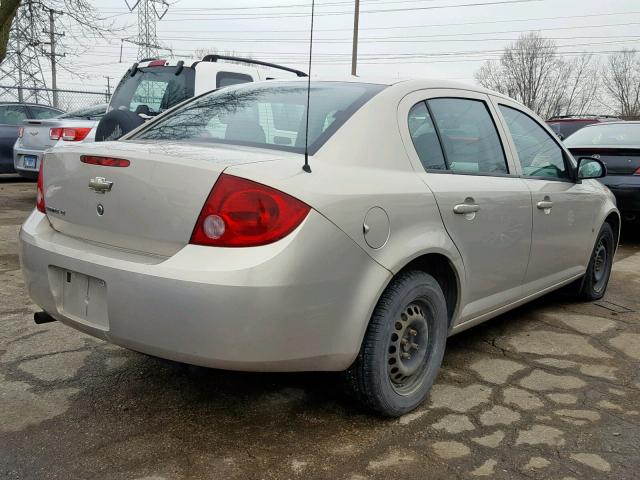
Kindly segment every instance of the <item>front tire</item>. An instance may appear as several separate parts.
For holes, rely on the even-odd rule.
[[[358,400],[366,407],[386,416],[395,417],[413,410],[425,400],[436,378],[443,358],[448,332],[447,310],[445,297],[439,284],[432,276],[420,271],[408,271],[398,275],[385,290],[374,311],[366,332],[360,352],[354,363],[345,373],[348,384]]]
[[[604,223],[598,235],[587,270],[585,274],[579,296],[583,299],[589,301],[593,301],[601,299],[606,292],[611,272],[615,250],[615,238],[612,227],[609,223]]]

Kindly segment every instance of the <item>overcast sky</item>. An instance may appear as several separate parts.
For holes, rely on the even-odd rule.
[[[603,60],[607,52],[640,47],[640,0],[361,0],[359,63],[358,73],[362,75],[443,78],[474,83],[474,73],[484,60],[497,57],[503,47],[517,38],[522,32],[537,31],[556,41],[562,54],[568,58],[583,52],[594,52]],[[157,22],[158,42],[172,49],[175,55],[192,57],[195,50],[216,49],[276,62],[307,70],[311,0],[169,0],[172,5],[163,19]],[[102,16],[110,17],[121,30],[100,41],[86,40],[87,53],[77,54],[69,51],[63,62],[86,77],[73,77],[65,72],[59,74],[58,88],[106,90],[106,75],[112,77],[112,87],[136,59],[137,46],[124,42],[122,63],[119,62],[121,38],[135,38],[137,34],[137,12],[129,13],[124,0],[91,0]],[[354,0],[316,0],[313,76],[350,74]]]

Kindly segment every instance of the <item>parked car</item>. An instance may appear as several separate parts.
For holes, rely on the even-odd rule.
[[[342,371],[362,404],[390,417],[411,411],[424,400],[439,371],[447,337],[563,286],[573,284],[583,299],[600,299],[605,293],[618,240],[620,218],[610,191],[595,179],[604,175],[604,165],[593,157],[575,160],[547,126],[529,110],[503,95],[453,82],[417,80],[377,83],[356,80],[312,82],[307,137],[306,132],[306,81],[276,81],[234,86],[193,98],[118,141],[71,146],[46,153],[38,184],[38,206],[20,229],[22,269],[31,298],[44,310],[35,315],[36,322],[57,320],[97,337],[151,355],[216,368],[252,371]],[[307,139],[310,173],[302,169]]]
[[[48,119],[39,120],[31,119],[24,121],[21,133],[14,146],[14,169],[23,177],[37,179],[40,161],[45,151],[54,147],[70,143],[93,141],[97,125],[106,112],[107,104],[100,104],[83,108]]]
[[[610,188],[617,200],[617,204],[624,220],[635,222],[640,222],[640,122],[634,121],[621,121],[602,124],[595,124],[581,130],[565,140],[565,144],[575,156],[589,156],[600,159],[606,166],[608,175],[600,180]]]
[[[284,66],[252,59],[220,55],[207,55],[201,59],[188,62],[182,60],[176,61],[160,59],[149,59],[133,64],[120,81],[111,99],[107,114],[101,121],[96,134],[96,141],[114,140],[134,129],[149,119],[190,98],[209,91],[232,85],[276,78],[284,73],[301,77],[307,75],[303,72]]]
[[[618,117],[603,115],[573,115],[569,116],[556,116],[547,120],[547,123],[561,140],[565,139],[582,128],[588,125],[605,122],[620,120]]]
[[[14,173],[13,152],[13,148],[19,135],[23,121],[28,118],[50,118],[63,113],[61,110],[46,106],[35,104],[4,102],[0,104],[0,173]]]

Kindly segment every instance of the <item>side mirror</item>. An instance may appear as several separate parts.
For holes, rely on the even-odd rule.
[[[585,179],[595,179],[605,177],[607,174],[607,170],[605,164],[601,161],[592,157],[580,157],[578,160],[578,165],[577,169],[578,173],[578,179],[582,180]]]

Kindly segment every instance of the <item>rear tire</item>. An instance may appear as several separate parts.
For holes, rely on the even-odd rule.
[[[446,301],[439,284],[432,276],[420,271],[408,271],[397,276],[383,293],[372,315],[358,356],[353,364],[345,373],[349,388],[364,406],[386,416],[395,417],[411,411],[421,404],[428,394],[437,376],[443,358],[448,332],[448,323]]]
[[[615,238],[612,227],[609,223],[604,223],[597,237],[588,267],[583,280],[579,295],[582,300],[593,301],[601,299],[606,292],[611,272],[615,250]]]

